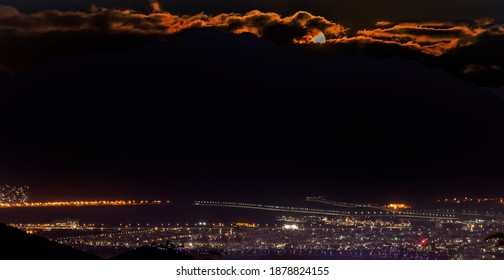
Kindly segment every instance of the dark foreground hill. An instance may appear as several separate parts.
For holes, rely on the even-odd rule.
[[[29,234],[21,230],[14,228],[0,222],[0,259],[5,260],[95,260],[100,259],[100,257],[51,241],[43,237]],[[188,260],[193,258],[191,256],[177,251],[171,248],[154,246],[144,246],[118,255],[112,258],[119,260]]]
[[[28,234],[21,230],[8,226],[4,224],[0,224],[0,259],[7,260],[87,260],[100,259],[97,256],[63,245],[54,242],[42,237]]]

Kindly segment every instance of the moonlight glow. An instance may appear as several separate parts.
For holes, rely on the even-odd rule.
[[[325,35],[324,35],[321,31],[318,35],[313,38],[313,43],[325,43],[326,41]]]

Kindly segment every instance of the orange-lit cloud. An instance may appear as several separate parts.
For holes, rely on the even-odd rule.
[[[504,24],[497,24],[499,25],[495,25],[488,28],[488,30],[491,35],[498,36],[504,36]]]
[[[12,7],[0,7],[0,29],[5,29],[24,34],[35,33],[88,30],[115,33],[126,33],[152,35],[171,35],[187,29],[198,28],[216,28],[236,33],[250,32],[260,37],[264,35],[265,29],[272,26],[282,26],[296,28],[319,29],[329,38],[337,38],[345,32],[343,26],[329,21],[322,17],[316,16],[304,11],[300,11],[291,16],[283,17],[276,13],[267,13],[255,10],[249,12],[245,14],[226,13],[213,16],[202,13],[190,16],[182,16],[174,15],[168,12],[163,12],[157,1],[150,3],[154,13],[146,14],[140,13],[130,10],[122,10],[92,7],[89,12],[71,11],[59,11],[53,10],[27,14],[21,13]]]
[[[501,71],[501,67],[499,65],[495,64],[469,64],[464,67],[463,72],[465,74],[475,73],[488,72],[492,72]]]
[[[359,30],[351,32],[342,25],[304,11],[300,11],[290,16],[282,16],[276,13],[254,10],[244,14],[226,13],[215,15],[200,14],[194,15],[176,15],[163,11],[157,0],[151,2],[152,13],[141,13],[131,10],[123,10],[92,7],[89,11],[59,11],[55,10],[43,11],[30,14],[22,13],[12,7],[0,6],[0,30],[8,30],[12,33],[25,35],[54,32],[68,32],[91,31],[110,33],[155,36],[172,35],[188,29],[201,28],[214,28],[235,33],[252,33],[259,37],[265,37],[275,39],[281,38],[288,43],[309,44],[313,43],[313,38],[321,32],[326,36],[326,44],[344,44],[352,42],[363,44],[374,43],[395,45],[419,51],[426,54],[440,56],[451,50],[473,44],[484,34],[497,35],[504,35],[504,25],[495,25],[492,19],[486,18],[469,22],[449,22],[397,23],[386,21],[380,21],[374,29]]]
[[[376,26],[381,27],[393,26],[394,24],[393,22],[387,21],[378,21],[376,24]]]
[[[417,23],[405,23],[395,24],[383,21],[377,23],[378,28],[374,29],[358,31],[355,36],[339,38],[327,41],[335,43],[345,43],[354,41],[364,43],[373,43],[392,44],[420,51],[427,54],[434,55],[441,55],[453,49],[470,45],[475,43],[479,37],[490,30],[486,27],[489,23],[487,20],[483,21],[478,20],[471,23],[433,22]]]
[[[325,33],[320,30],[315,28],[311,28],[306,30],[306,35],[300,38],[294,38],[293,42],[299,44],[309,44],[313,43],[314,38],[320,34],[321,33]]]
[[[153,0],[150,1],[151,7],[153,12],[157,13],[161,13],[163,11],[159,2],[157,1],[151,1]]]

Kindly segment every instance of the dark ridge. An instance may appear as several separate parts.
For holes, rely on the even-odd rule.
[[[402,58],[414,61],[429,67],[442,70],[460,79],[468,81],[480,86],[497,88],[504,86],[504,54],[500,51],[504,46],[504,36],[498,36],[486,35],[474,44],[467,46],[454,49],[441,56],[436,56],[425,54],[419,51],[400,46],[380,43],[367,43],[351,42],[344,44],[304,45],[307,50],[313,52],[328,56],[346,54],[363,55],[378,58]],[[475,66],[477,71],[465,71],[469,66]]]
[[[42,237],[28,234],[24,231],[5,225],[7,224],[0,223],[0,251],[0,259],[7,260],[96,260],[101,258],[94,255],[54,242]]]
[[[38,64],[43,64],[55,59],[78,57],[95,53],[124,51],[134,49],[138,49],[150,42],[157,40],[164,41],[171,44],[180,40],[184,41],[196,35],[202,37],[216,37],[215,33],[224,33],[220,36],[227,39],[227,44],[235,44],[234,40],[259,45],[258,41],[274,42],[278,46],[293,46],[292,39],[303,36],[305,29],[296,27],[279,25],[269,25],[263,32],[263,40],[251,34],[234,34],[218,28],[189,29],[176,34],[164,36],[152,36],[129,34],[111,34],[93,31],[67,32],[54,32],[37,36],[23,36],[5,31],[0,31],[0,39],[6,43],[0,45],[0,75],[12,75]],[[394,45],[379,43],[367,43],[351,42],[344,44],[307,45],[296,45],[296,47],[328,56],[335,55],[361,55],[379,58],[403,58],[414,61],[432,68],[440,69],[460,79],[468,81],[480,86],[491,87],[499,87],[504,86],[504,56],[500,50],[504,47],[504,36],[485,35],[473,45],[457,48],[439,57],[425,54],[409,48]],[[465,71],[471,66],[478,71]],[[36,50],[31,47],[37,45]]]

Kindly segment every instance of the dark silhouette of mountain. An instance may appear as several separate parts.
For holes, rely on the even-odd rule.
[[[28,234],[21,230],[8,226],[2,223],[0,225],[0,259],[9,260],[87,260],[100,259],[97,256],[54,242],[42,237]]]
[[[117,260],[189,260],[193,258],[189,255],[178,252],[174,249],[170,248],[163,248],[155,246],[143,246],[138,248],[118,255],[110,259]]]

